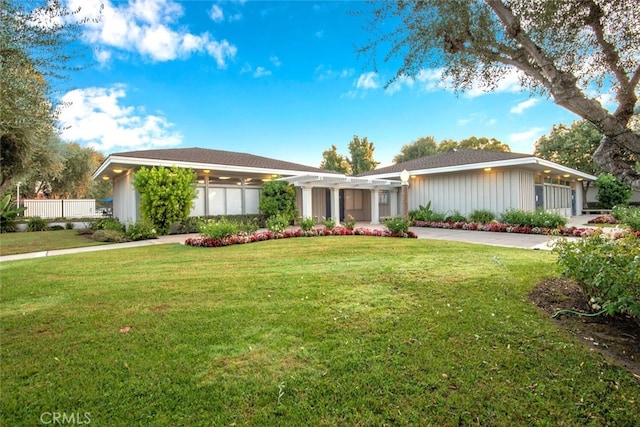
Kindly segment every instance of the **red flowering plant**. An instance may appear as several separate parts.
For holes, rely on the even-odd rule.
[[[307,231],[300,229],[288,229],[281,232],[261,231],[250,234],[246,233],[240,233],[235,235],[220,237],[221,238],[203,236],[196,238],[189,238],[185,240],[185,245],[200,247],[220,247],[238,244],[243,244],[269,240],[300,237],[339,236],[349,236],[353,235],[366,236],[389,237],[396,237],[417,238],[417,234],[409,230],[403,234],[393,233],[388,230],[360,228],[349,229],[345,227],[339,226],[332,229],[324,228],[315,228]]]

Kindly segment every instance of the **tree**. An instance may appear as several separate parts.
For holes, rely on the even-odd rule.
[[[602,135],[594,125],[584,120],[573,122],[569,128],[563,124],[553,126],[550,134],[540,137],[535,144],[534,155],[541,158],[587,173],[594,175],[602,174],[602,169],[592,161],[592,156],[600,143]],[[590,185],[590,181],[583,181],[582,189],[583,193],[583,201],[587,200],[586,195]]]
[[[323,151],[323,160],[320,166],[322,169],[335,171],[343,173],[347,175],[350,174],[350,167],[349,160],[345,157],[337,153],[337,147],[334,145],[332,145],[330,150]]]
[[[632,194],[632,190],[627,186],[619,181],[610,174],[605,173],[600,175],[596,181],[595,184],[598,189],[598,204],[605,209],[610,209],[618,205],[627,205]]]
[[[155,166],[150,169],[143,167],[134,174],[133,181],[133,186],[138,192],[140,196],[140,209],[143,219],[148,220],[156,227],[159,234],[168,234],[171,225],[187,219],[191,211],[196,194],[196,183],[197,175],[193,170],[179,168],[175,166],[168,168]]]
[[[264,183],[260,196],[259,205],[259,210],[269,217],[280,215],[284,216],[289,222],[297,216],[296,205],[296,193],[295,189],[292,185],[282,181],[271,180]]]
[[[368,141],[367,137],[361,139],[355,134],[348,147],[350,155],[351,174],[355,176],[361,173],[374,170],[380,162],[375,161],[373,157],[373,153],[375,149],[374,143]]]
[[[426,137],[421,137],[409,144],[406,144],[402,146],[400,154],[396,155],[393,159],[393,163],[396,164],[402,163],[407,161],[424,157],[438,153],[437,152],[438,146],[433,136],[424,136]]]
[[[461,148],[480,150],[500,151],[505,152],[511,152],[510,147],[506,144],[505,144],[494,138],[489,139],[485,137],[478,138],[473,136],[463,140],[459,142],[458,147]]]
[[[49,80],[62,78],[66,73],[74,68],[68,65],[69,59],[78,57],[78,52],[72,51],[70,42],[78,37],[80,23],[72,23],[69,18],[77,12],[68,10],[59,0],[42,1],[40,6],[33,7],[34,3],[15,0],[0,0],[0,100],[0,194],[14,180],[31,168],[37,152],[47,154],[48,150],[41,144],[46,144],[55,132],[55,105],[50,96],[52,86]]]
[[[510,70],[518,70],[522,87],[551,96],[556,103],[595,125],[604,136],[592,157],[602,168],[630,186],[640,189],[640,175],[629,155],[640,156],[640,136],[627,127],[637,102],[637,91],[640,78],[640,57],[637,53],[640,42],[640,10],[636,0],[575,0],[534,2],[527,0],[425,0],[418,2],[372,2],[371,34],[381,31],[367,44],[357,51],[370,57],[376,71],[378,50],[385,49],[384,62],[400,57],[395,76],[388,84],[400,78],[416,77],[425,67],[442,70],[442,79],[450,82],[458,90],[466,90],[476,83],[491,91]],[[597,97],[608,89],[615,94],[616,108],[613,113],[603,107]],[[601,93],[591,96],[595,88]]]

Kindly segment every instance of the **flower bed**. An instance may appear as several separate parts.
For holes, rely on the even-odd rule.
[[[280,233],[268,231],[261,231],[250,234],[246,233],[241,233],[236,235],[220,238],[209,238],[205,237],[191,238],[186,239],[185,245],[201,247],[218,247],[250,243],[261,241],[299,237],[337,236],[354,235],[370,236],[389,237],[412,238],[417,238],[417,235],[411,231],[404,233],[392,233],[388,230],[384,229],[375,229],[359,228],[351,229],[343,227],[336,227],[332,229],[322,227],[305,231],[301,229],[290,229]]]
[[[479,223],[457,222],[441,222],[419,221],[414,221],[411,226],[418,227],[426,227],[446,229],[454,229],[478,231],[501,232],[511,233],[532,234],[580,237],[587,237],[599,231],[592,228],[580,228],[572,226],[568,227],[550,228],[541,227],[519,226],[495,222],[483,224]]]

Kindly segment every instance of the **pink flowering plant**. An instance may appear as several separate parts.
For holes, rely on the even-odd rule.
[[[189,238],[185,241],[185,245],[201,247],[218,247],[251,243],[262,241],[287,238],[306,237],[335,236],[366,236],[389,237],[395,237],[418,238],[414,232],[408,231],[403,234],[393,233],[389,230],[379,229],[358,228],[350,229],[340,226],[331,229],[324,227],[307,230],[303,230],[302,228],[288,229],[281,232],[265,231],[259,231],[252,233],[241,233],[233,235],[221,237],[215,237],[201,236],[197,238]]]

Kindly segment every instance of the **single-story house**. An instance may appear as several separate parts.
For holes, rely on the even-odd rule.
[[[405,200],[410,211],[430,202],[435,212],[458,212],[467,215],[481,208],[499,214],[509,209],[534,210],[539,207],[568,216],[576,215],[582,207],[583,195],[579,183],[584,180],[596,180],[594,176],[525,154],[459,149],[371,171],[354,177],[314,167],[244,153],[198,148],[179,148],[112,153],[95,172],[93,178],[113,181],[113,216],[123,222],[132,222],[140,218],[139,197],[132,184],[133,175],[139,168],[157,166],[189,168],[197,172],[197,195],[191,212],[191,216],[206,216],[244,214],[259,214],[259,197],[263,182],[272,179],[283,179],[296,187],[298,212],[304,217],[343,219],[350,215],[357,220],[378,224],[382,218],[402,214]]]

